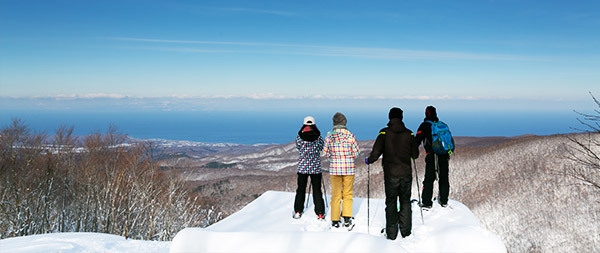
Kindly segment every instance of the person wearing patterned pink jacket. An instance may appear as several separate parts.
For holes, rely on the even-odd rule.
[[[337,112],[333,117],[333,129],[328,132],[325,142],[324,152],[330,161],[330,167],[329,169],[331,181],[332,192],[331,203],[331,219],[333,228],[342,225],[349,228],[353,226],[352,222],[353,210],[352,212],[353,196],[353,192],[354,176],[356,172],[354,159],[359,155],[359,147],[353,134],[346,128],[347,120],[343,113]],[[340,225],[340,215],[345,219],[344,223]],[[340,204],[342,205],[340,214]]]
[[[315,207],[314,210],[319,220],[324,220],[325,212],[324,203],[321,189],[322,175],[320,153],[323,150],[324,142],[316,125],[313,117],[308,116],[304,118],[303,125],[299,131],[296,140],[296,147],[299,153],[297,176],[297,187],[294,205],[294,213],[293,218],[298,219],[302,216],[304,209],[304,200],[306,192],[306,187],[309,176],[313,190],[313,199]]]

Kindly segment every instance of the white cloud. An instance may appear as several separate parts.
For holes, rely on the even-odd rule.
[[[89,94],[62,94],[43,96],[20,97],[12,97],[17,99],[21,98],[38,99],[50,99],[63,100],[86,99],[96,99],[103,98],[116,99],[120,99],[130,97],[130,96],[120,94],[100,93],[91,93]]]
[[[389,48],[352,47],[340,46],[330,46],[299,44],[261,43],[229,41],[210,41],[176,40],[114,37],[108,39],[135,42],[140,42],[145,44],[141,46],[127,46],[131,48],[143,50],[167,51],[197,53],[255,53],[285,55],[308,55],[319,56],[342,57],[399,60],[454,60],[458,59],[463,60],[486,60],[509,61],[543,61],[547,59],[519,55],[476,53],[467,52],[451,51],[413,50]],[[147,46],[146,44],[166,44],[170,45],[174,44],[197,45],[197,48],[192,47],[154,46]],[[218,47],[220,48],[205,48],[209,46]]]

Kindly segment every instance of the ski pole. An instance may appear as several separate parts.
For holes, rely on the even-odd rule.
[[[420,189],[418,177],[418,170],[417,172],[416,164],[415,160],[411,158],[413,165],[415,173],[415,178],[417,183],[418,199],[418,203],[420,210],[420,212],[422,220],[422,224],[424,224],[423,214],[422,210],[421,201]]]
[[[435,172],[436,178],[435,180],[439,182],[439,168],[438,159],[438,155],[434,153],[435,168]]]
[[[368,170],[367,177],[368,178],[367,183],[367,201],[368,207],[367,216],[367,223],[368,229],[367,227],[368,233],[369,234],[370,224],[370,165],[367,163]]]

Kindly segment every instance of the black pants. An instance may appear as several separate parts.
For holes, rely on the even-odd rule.
[[[431,206],[432,204],[433,184],[436,179],[436,171],[435,156],[437,156],[438,171],[439,195],[439,199],[441,204],[447,204],[448,200],[449,190],[448,170],[449,164],[449,155],[443,155],[427,154],[425,159],[426,163],[425,177],[423,183],[422,204],[425,206]]]
[[[412,224],[412,213],[410,199],[412,178],[396,178],[384,177],[385,191],[386,197],[385,201],[386,207],[385,209],[386,213],[386,232],[388,239],[395,240],[398,234],[398,224],[400,227],[401,236],[405,237],[411,234]],[[400,209],[398,212],[398,202],[400,205]]]
[[[322,174],[304,174],[298,173],[297,181],[298,187],[296,191],[296,194],[294,206],[294,212],[303,212],[304,208],[306,188],[307,184],[308,177],[310,177],[312,187],[315,210],[314,210],[317,215],[325,213],[324,202],[321,189]]]

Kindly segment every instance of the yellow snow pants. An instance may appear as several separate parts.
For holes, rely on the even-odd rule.
[[[346,217],[353,217],[352,205],[353,207],[353,191],[354,175],[330,175],[332,192],[331,203],[331,221],[340,221],[340,204],[342,204],[341,216]]]

